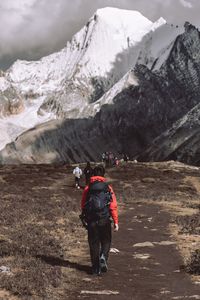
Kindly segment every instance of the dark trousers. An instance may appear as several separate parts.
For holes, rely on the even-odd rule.
[[[80,178],[76,177],[75,178],[75,185],[78,184],[76,185],[80,186]]]
[[[90,180],[91,176],[89,175],[90,176],[85,176],[85,181],[87,186],[90,182]]]
[[[98,268],[99,268],[99,259],[102,253],[108,261],[109,252],[111,244],[111,240],[112,236],[111,231],[111,222],[112,221],[108,220],[102,224],[97,223],[99,222],[92,222],[88,224],[88,244],[89,242],[91,261],[93,269]]]

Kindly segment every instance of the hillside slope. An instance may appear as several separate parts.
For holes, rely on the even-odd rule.
[[[107,299],[118,300],[125,299],[132,300],[134,295],[135,300],[158,299],[170,300],[181,299],[197,299],[200,292],[200,259],[189,259],[195,250],[199,251],[200,236],[199,219],[199,196],[200,186],[199,169],[178,163],[170,162],[169,163],[125,164],[106,170],[106,177],[108,181],[112,185],[117,197],[119,209],[119,231],[113,234],[112,249],[109,259],[109,270],[100,277],[91,276],[91,266],[86,232],[79,220],[81,196],[83,189],[74,189],[73,166],[34,165],[4,166],[0,168],[0,221],[2,225],[0,229],[1,244],[0,251],[1,270],[7,270],[0,273],[0,298],[4,300],[25,300],[29,299],[48,300]],[[193,275],[194,283],[184,267],[187,261],[191,261],[190,271]],[[84,188],[84,178],[81,182],[81,187]],[[116,294],[109,294],[109,290]]]
[[[144,161],[155,161],[174,160],[183,161],[189,164],[200,165],[200,104],[198,104],[182,118],[175,123],[174,123],[172,127],[163,133],[157,138],[153,141],[150,147],[143,153],[138,158],[139,160]]]

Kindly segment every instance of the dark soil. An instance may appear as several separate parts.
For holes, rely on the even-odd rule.
[[[181,227],[181,228],[180,232],[183,233],[195,234],[200,235],[200,213],[198,213],[198,214],[190,216],[183,216],[177,217],[176,221]]]
[[[70,299],[120,299],[172,299],[176,297],[183,297],[174,299],[186,299],[195,295],[200,295],[200,285],[193,284],[185,269],[181,268],[183,261],[177,247],[176,242],[167,227],[172,220],[171,215],[163,210],[159,202],[169,203],[179,201],[183,207],[195,205],[192,200],[200,201],[197,189],[192,185],[185,183],[184,179],[189,176],[198,180],[199,175],[198,171],[187,169],[182,170],[170,168],[162,164],[128,164],[107,170],[108,181],[112,184],[117,196],[119,207],[120,231],[113,234],[113,247],[118,249],[120,253],[111,253],[109,261],[109,272],[100,277],[93,277],[91,273],[86,232],[82,227],[79,218],[82,190],[75,190],[72,174],[72,166],[27,165],[15,166],[5,166],[0,168],[0,224],[0,266],[6,266],[10,269],[10,273],[0,273],[0,300],[31,299],[59,300]],[[110,290],[120,293],[116,295],[88,295],[83,293],[88,292],[100,292],[104,290]],[[133,246],[138,243],[148,242],[154,243],[152,247],[142,246],[138,247]],[[188,224],[188,218],[181,219],[181,226]],[[190,267],[190,273],[199,274],[195,268]],[[140,255],[147,256],[141,259]],[[164,241],[164,244],[157,244]],[[198,236],[200,232],[195,232]]]
[[[187,272],[191,274],[195,274],[200,275],[200,251],[199,249],[197,250],[193,253],[192,252],[191,258],[185,269],[186,269]]]

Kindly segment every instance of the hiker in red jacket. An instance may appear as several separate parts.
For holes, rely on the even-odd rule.
[[[112,235],[111,232],[111,218],[113,219],[114,225],[114,231],[118,231],[119,228],[118,223],[118,217],[117,204],[116,197],[113,190],[111,186],[106,183],[106,179],[104,178],[105,170],[103,166],[96,166],[94,169],[94,175],[90,179],[90,183],[85,188],[82,197],[81,207],[82,211],[81,217],[84,221],[88,231],[88,240],[89,244],[92,267],[93,274],[99,275],[103,272],[106,272],[108,268],[107,263],[111,242]]]

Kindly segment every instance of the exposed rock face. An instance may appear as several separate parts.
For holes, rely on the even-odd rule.
[[[198,104],[181,118],[181,119],[174,123],[172,127],[164,132],[157,138],[151,144],[138,159],[146,161],[155,161],[168,160],[172,159],[182,161],[191,164],[200,165],[200,121],[200,106]],[[183,97],[187,99],[186,108],[191,108],[195,103],[199,103],[200,97],[200,54],[198,50],[200,37],[199,31],[189,23],[185,23],[185,27],[186,31],[182,36],[178,38],[174,46],[174,50],[169,57],[165,66],[162,71],[168,68],[169,72],[174,80],[175,84],[169,85],[170,91],[173,91],[173,86],[177,86],[180,88],[174,90],[173,95],[180,95],[181,105]],[[173,56],[176,54],[177,58]]]
[[[139,160],[146,161],[177,160],[196,165],[200,166],[200,103],[182,118],[178,121],[168,130],[155,139],[151,145],[143,154],[138,157]]]
[[[19,93],[12,87],[9,87],[4,90],[5,91],[0,91],[0,113],[1,117],[4,117],[21,113],[23,111],[24,107],[24,103],[23,99]]]
[[[146,149],[149,144],[158,136],[167,129],[171,127],[175,122],[186,114],[192,108],[199,103],[200,97],[200,55],[199,51],[200,47],[200,35],[197,29],[191,25],[186,24],[184,33],[178,37],[171,49],[168,57],[159,70],[151,70],[143,65],[137,65],[134,70],[134,74],[137,84],[133,84],[127,87],[114,97],[113,104],[105,104],[93,119],[84,119],[57,121],[52,121],[29,131],[22,135],[13,143],[7,146],[0,154],[0,159],[2,163],[18,163],[23,162],[27,163],[56,162],[66,161],[70,162],[90,160],[95,160],[100,158],[100,154],[104,151],[127,152],[131,157],[136,156]],[[183,130],[181,140],[184,135],[189,136],[191,133],[191,129],[189,125],[187,131]],[[193,133],[197,133],[196,129]]]

